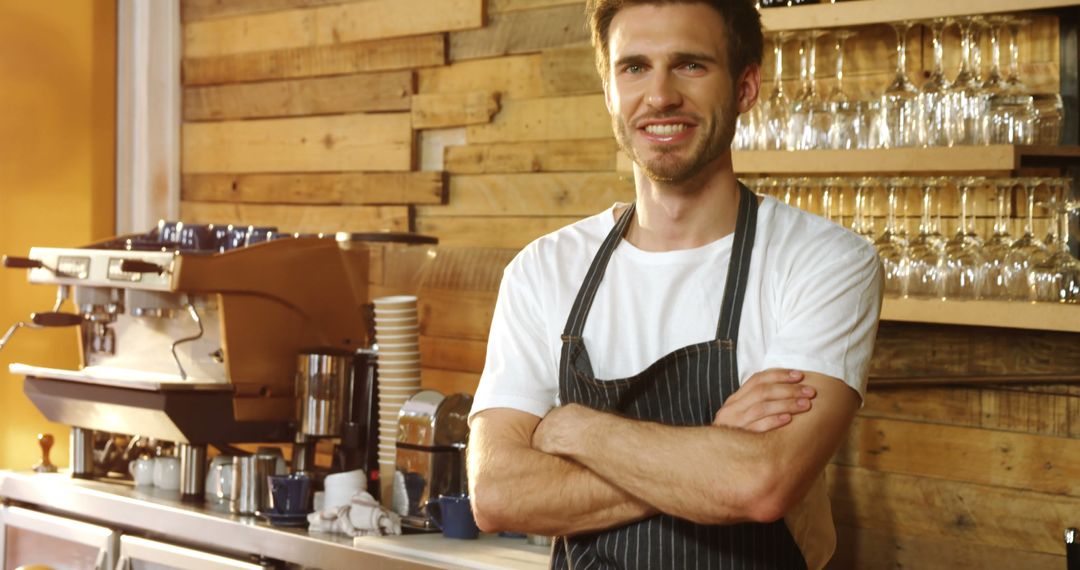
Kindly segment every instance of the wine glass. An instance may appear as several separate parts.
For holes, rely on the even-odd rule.
[[[1032,266],[1042,261],[1048,256],[1045,245],[1034,234],[1034,211],[1036,199],[1036,190],[1043,183],[1042,179],[1029,177],[1017,179],[1018,187],[1023,188],[1025,199],[1025,216],[1022,236],[1014,241],[1005,260],[1002,271],[1008,298],[1015,300],[1029,300],[1032,294],[1029,284],[1029,274]]]
[[[918,141],[918,105],[917,101],[918,90],[907,76],[906,61],[907,50],[906,37],[913,24],[909,21],[891,23],[897,35],[897,67],[894,79],[886,88],[881,98],[881,107],[883,128],[887,145],[892,148],[917,146]]]
[[[956,234],[946,242],[939,273],[939,293],[942,299],[978,300],[983,296],[983,275],[984,261],[980,245],[970,238],[971,219],[974,213],[971,207],[973,192],[984,183],[980,177],[966,177],[960,183],[960,197],[961,213]]]
[[[978,25],[975,18],[966,18],[957,21],[961,34],[961,48],[960,69],[947,91],[951,109],[949,113],[952,120],[953,133],[950,137],[954,144],[971,145],[982,144],[984,140],[982,122],[986,112],[988,97],[982,89],[973,60],[978,51],[976,35]]]
[[[806,150],[824,147],[824,142],[820,140],[827,134],[827,126],[822,127],[823,119],[822,115],[826,110],[825,106],[818,96],[816,81],[816,49],[817,39],[824,33],[819,31],[811,31],[801,34],[800,55],[800,74],[801,86],[794,98],[789,119],[787,145],[789,149]],[[824,121],[829,120],[825,116]]]
[[[790,117],[791,104],[784,92],[783,81],[783,47],[792,34],[788,32],[778,32],[772,35],[774,59],[773,89],[767,101],[764,114],[764,132],[765,143],[764,148],[768,150],[787,150],[787,134]]]
[[[1061,200],[1054,203],[1055,224],[1057,228],[1055,241],[1050,247],[1048,256],[1032,266],[1029,276],[1029,285],[1033,296],[1032,300],[1042,302],[1080,303],[1080,262],[1074,257],[1069,249],[1070,231],[1070,214],[1080,208],[1080,203]],[[1062,191],[1067,197],[1071,180],[1065,178],[1053,178],[1049,183]]]
[[[919,232],[909,243],[908,254],[908,297],[930,298],[937,296],[938,272],[942,262],[945,240],[940,231],[940,202],[938,198],[938,189],[948,183],[946,179],[938,177],[928,177],[921,180],[922,193]]]
[[[983,244],[985,285],[985,293],[987,297],[1003,299],[1009,298],[1004,268],[1014,240],[1008,229],[1008,221],[1009,205],[1013,190],[1019,182],[1013,178],[1000,178],[992,181],[996,191],[995,210],[995,219],[993,229],[993,235]]]
[[[983,85],[983,89],[989,96],[989,110],[985,118],[985,130],[988,144],[1030,144],[1034,137],[1035,108],[1033,99],[1019,78],[1019,49],[1016,37],[1019,32],[1019,20],[1006,16],[990,17],[992,61],[991,69]],[[1000,36],[1006,25],[1011,30],[1009,49],[1011,58],[1009,78],[1002,77],[1000,67],[1001,53]]]
[[[903,190],[910,185],[910,179],[901,177],[894,177],[887,180],[887,211],[885,228],[873,243],[883,267],[885,293],[890,296],[898,297],[907,296],[908,265],[907,241],[902,237],[897,215],[900,207],[899,201]]]
[[[842,226],[843,224],[844,200],[844,194],[843,190],[848,183],[843,177],[829,177],[822,181],[822,189],[821,200],[822,214],[827,220]]]
[[[920,142],[924,147],[953,146],[951,107],[948,103],[949,81],[944,77],[942,35],[946,23],[945,19],[935,19],[929,25],[932,35],[932,44],[934,60],[933,68],[929,78],[923,84],[918,96],[919,122],[920,131],[919,136]]]
[[[844,90],[845,64],[845,47],[847,40],[856,35],[855,31],[845,30],[839,30],[833,33],[836,56],[835,86],[827,97],[832,119],[828,129],[828,148],[837,149],[853,149],[858,147],[858,129],[860,124],[858,120],[858,103],[852,100]]]
[[[855,185],[854,210],[853,209],[852,231],[865,239],[872,245],[875,241],[872,215],[874,190],[878,185],[876,179],[869,177],[862,177]]]

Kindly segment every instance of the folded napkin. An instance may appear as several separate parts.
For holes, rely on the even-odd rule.
[[[344,534],[351,537],[368,536],[401,535],[401,521],[400,516],[384,508],[368,492],[360,491],[352,497],[349,504],[339,507],[332,507],[308,514],[309,530],[314,531]]]

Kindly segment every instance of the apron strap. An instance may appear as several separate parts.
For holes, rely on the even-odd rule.
[[[739,184],[740,194],[739,209],[721,310],[716,337],[717,339],[729,341],[733,344],[737,341],[744,297],[756,234],[758,207],[758,200],[756,195],[740,182]]]
[[[635,211],[635,203],[631,203],[622,214],[602,244],[598,252],[594,258],[583,283],[579,290],[563,332],[563,338],[581,338],[587,316],[613,251],[620,242],[627,229]]]

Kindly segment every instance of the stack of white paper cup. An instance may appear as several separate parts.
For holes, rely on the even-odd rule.
[[[389,481],[393,474],[396,456],[397,418],[400,410],[405,401],[421,389],[417,298],[413,296],[391,296],[374,299],[376,342],[378,346],[379,434],[379,457],[381,476],[384,481]]]

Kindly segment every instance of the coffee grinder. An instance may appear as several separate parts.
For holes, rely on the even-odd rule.
[[[315,448],[319,439],[336,439],[331,471],[336,472],[362,469],[372,478],[377,463],[376,446],[368,443],[378,441],[372,432],[378,426],[371,420],[377,416],[375,356],[374,350],[364,349],[353,352],[323,349],[302,352],[298,355],[296,385],[298,424],[293,445],[293,472],[315,475]]]

